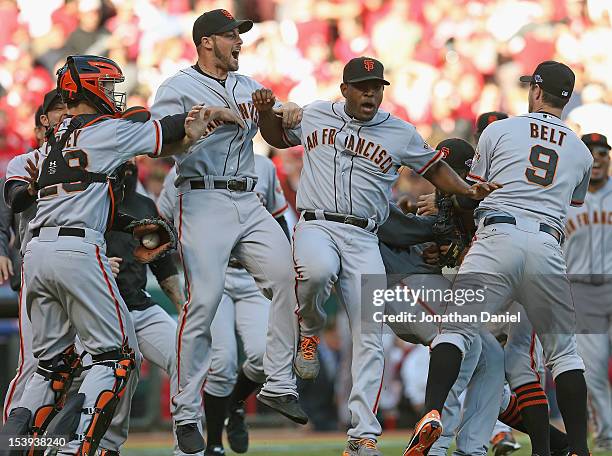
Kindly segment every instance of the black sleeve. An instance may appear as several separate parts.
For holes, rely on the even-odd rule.
[[[435,221],[435,217],[429,216],[419,216],[412,214],[404,214],[395,204],[390,204],[390,213],[388,219],[379,228],[377,233],[380,241],[392,247],[403,249],[426,242],[433,241],[434,238],[432,228]]]
[[[286,219],[285,219],[284,215],[281,215],[275,218],[283,230],[283,231],[289,240],[291,241],[291,236],[289,232],[289,230]]]
[[[6,183],[5,194],[7,198],[7,203],[14,213],[19,213],[24,211],[36,202],[37,197],[29,194],[27,190],[28,184],[22,181],[11,181]]]
[[[173,143],[183,139],[185,135],[184,123],[188,113],[181,113],[183,114],[178,114],[166,116],[159,120],[162,130],[162,143],[165,144]]]
[[[168,254],[148,264],[152,272],[155,276],[158,283],[160,283],[167,278],[174,275],[178,275],[178,270],[174,259],[174,255]]]
[[[113,231],[119,231],[129,233],[132,231],[127,230],[127,226],[134,221],[138,219],[124,212],[118,211],[115,215],[111,229]]]

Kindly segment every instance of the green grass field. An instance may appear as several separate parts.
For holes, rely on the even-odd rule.
[[[269,456],[287,455],[298,456],[340,456],[344,447],[344,437],[340,434],[316,434],[281,431],[276,432],[264,431],[254,433],[248,455]],[[146,434],[141,434],[129,439],[125,448],[121,454],[125,456],[171,456],[172,452],[168,435],[156,435],[148,438]],[[384,455],[401,455],[409,434],[401,432],[393,432],[386,435],[379,443],[379,447]],[[519,440],[523,445],[522,449],[512,454],[518,456],[527,456],[531,454],[527,437],[520,435]],[[612,456],[611,452],[594,453],[598,455]],[[236,454],[225,448],[228,455]]]

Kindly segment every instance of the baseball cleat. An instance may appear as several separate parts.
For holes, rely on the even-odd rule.
[[[190,423],[182,425],[176,425],[176,434],[178,446],[181,451],[187,454],[194,454],[203,451],[206,447],[205,442],[198,428],[197,423]]]
[[[248,429],[245,418],[244,402],[240,402],[237,407],[230,411],[226,424],[226,431],[228,440],[231,450],[237,453],[246,453],[249,445],[249,438]]]
[[[417,423],[413,436],[408,445],[403,452],[403,456],[426,456],[429,450],[442,434],[443,429],[439,412],[435,410],[432,410]]]
[[[494,456],[503,456],[508,455],[520,449],[521,446],[514,438],[511,432],[501,432],[496,434],[491,441],[492,449]]]
[[[204,456],[225,456],[225,451],[223,447],[221,446],[214,446],[212,447],[207,447]]]
[[[317,348],[320,341],[319,337],[315,336],[301,336],[297,353],[294,364],[295,373],[301,378],[305,380],[311,380],[316,378],[319,372],[320,366],[317,354]]]
[[[274,397],[264,395],[260,393],[256,396],[258,401],[278,412],[284,416],[299,424],[304,425],[308,423],[308,418],[299,403],[297,397],[290,394]]]
[[[342,456],[382,456],[382,454],[377,448],[375,440],[371,439],[363,438],[365,439],[349,439]]]

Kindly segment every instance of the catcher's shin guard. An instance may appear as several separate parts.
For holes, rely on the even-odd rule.
[[[32,416],[31,412],[28,408],[21,407],[12,409],[0,433],[0,456],[20,455],[25,453],[25,451],[16,451],[9,446],[9,439],[11,438],[28,435],[30,427],[30,423]]]
[[[94,456],[101,440],[110,424],[114,414],[117,405],[120,399],[123,395],[132,370],[135,368],[135,358],[134,351],[125,345],[120,349],[115,350],[98,355],[92,356],[93,361],[93,365],[103,365],[112,368],[115,378],[114,384],[112,390],[104,390],[100,392],[93,407],[81,409],[83,414],[92,415],[91,419],[83,434],[74,436],[81,442],[76,455],[81,456]]]
[[[50,382],[50,387],[54,394],[54,403],[40,406],[34,413],[32,420],[30,431],[33,439],[44,434],[50,422],[63,407],[66,400],[66,396],[74,378],[80,375],[83,369],[81,356],[77,353],[74,344],[61,353],[50,360],[40,360],[38,367],[36,372],[46,380]],[[32,446],[25,454],[28,456],[36,456],[43,453]]]

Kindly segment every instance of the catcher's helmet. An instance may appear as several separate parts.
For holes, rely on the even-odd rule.
[[[115,114],[121,112],[125,107],[126,94],[121,92],[115,92],[115,83],[124,82],[124,77],[120,68],[113,60],[104,57],[89,55],[76,55],[68,57],[65,65],[57,71],[57,89],[65,103],[84,101],[89,103],[104,114]]]

